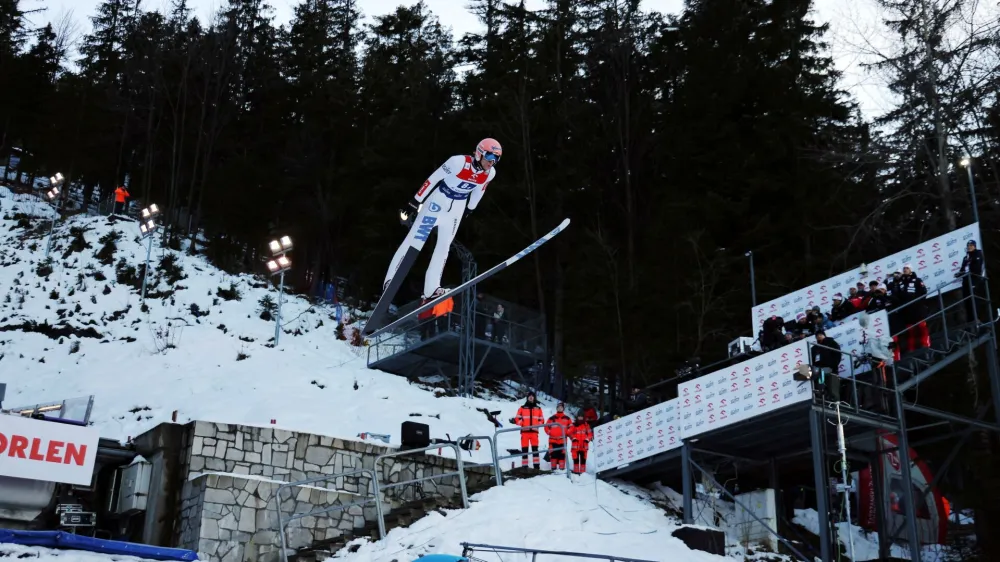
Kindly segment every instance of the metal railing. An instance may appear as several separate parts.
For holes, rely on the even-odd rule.
[[[604,560],[610,562],[654,562],[650,560],[625,557],[615,555],[546,550],[483,544],[469,543],[460,543],[463,548],[463,557],[470,557],[476,549],[487,551],[492,554],[502,554],[506,553],[523,554],[530,554],[532,562],[536,562],[539,555],[545,555],[582,558],[589,559]]]
[[[692,459],[688,457],[686,462],[700,471],[704,478],[708,479],[710,483],[723,493],[737,505],[741,507],[745,513],[749,515],[769,533],[774,536],[794,554],[801,560],[807,562],[811,559],[805,556],[788,541],[755,514],[753,510],[749,508],[741,502],[714,478],[714,476],[703,468]]]
[[[368,347],[368,363],[371,364],[408,351],[426,342],[430,342],[446,334],[452,334],[456,337],[461,336],[463,314],[454,311],[442,316],[418,320],[417,324],[379,336]],[[504,330],[498,341],[493,341],[493,332],[487,337],[484,332],[478,332],[478,328],[472,331],[474,341],[489,343],[504,349],[543,358],[545,353],[546,337],[544,331],[534,329],[529,326],[503,320]],[[489,317],[480,313],[475,314],[485,317],[479,321],[486,322]]]
[[[374,502],[382,533],[384,539],[384,527],[381,500],[376,473],[374,469],[357,469],[357,470],[311,478],[295,482],[280,485],[275,492],[275,505],[277,513],[278,531],[280,539],[281,553],[281,561],[287,562],[287,544],[285,536],[285,527],[293,521],[306,517],[311,517],[337,511],[342,511],[355,506],[363,507],[368,504]],[[365,496],[364,500],[301,513],[293,513],[287,521],[283,521],[281,506],[281,492],[285,489],[352,476],[366,473],[370,478],[371,493]],[[339,490],[324,489],[329,492],[339,492]]]
[[[493,450],[493,460],[496,474],[497,484],[503,486],[503,480],[500,462],[502,460],[517,458],[524,458],[529,455],[533,456],[538,455],[540,459],[543,454],[561,450],[568,453],[569,449],[565,445],[569,440],[567,428],[561,424],[554,422],[544,424],[522,427],[518,427],[499,429],[494,433],[494,443],[499,443],[499,435],[503,433],[521,432],[525,430],[552,427],[559,427],[563,429],[564,435],[563,446],[541,448],[537,451],[524,451],[514,454],[510,454],[503,456],[498,456],[496,446]],[[571,464],[572,460],[570,454],[565,454],[565,469],[567,478],[571,478]]]
[[[459,481],[463,508],[467,509],[469,507],[463,461],[461,457],[461,451],[458,445],[454,443],[440,443],[421,448],[403,450],[384,454],[377,457],[374,462],[373,469],[377,476],[380,462],[386,459],[423,452],[446,446],[450,447],[455,451],[457,467],[456,471],[407,480],[390,484],[384,487],[379,485],[377,478],[375,480],[375,496],[380,498],[381,491],[411,484],[449,477],[457,476]],[[386,535],[384,515],[380,509],[377,513],[380,537],[384,539]]]

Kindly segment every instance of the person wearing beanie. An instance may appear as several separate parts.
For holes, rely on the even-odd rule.
[[[522,461],[522,467],[528,467],[528,450],[530,446],[533,453],[533,467],[539,470],[541,462],[539,451],[539,443],[538,426],[544,425],[545,420],[542,408],[537,404],[535,391],[530,391],[527,395],[525,403],[519,408],[515,417],[511,419],[511,422],[522,428],[520,433],[521,439]]]
[[[556,426],[546,425],[545,431],[549,438],[548,442],[548,446],[551,468],[555,470],[565,469],[566,464],[566,441],[567,431],[574,421],[564,413],[565,407],[564,403],[560,402],[557,406],[557,412],[548,418],[547,424],[555,423],[560,425]]]
[[[576,474],[582,474],[586,472],[586,463],[589,444],[594,438],[593,430],[590,425],[586,420],[583,412],[578,412],[576,416],[575,421],[569,429],[569,437],[572,442],[571,456],[572,461],[573,471]]]

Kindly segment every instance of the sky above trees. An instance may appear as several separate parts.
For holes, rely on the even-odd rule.
[[[875,0],[814,0],[816,23],[830,23],[830,33],[826,39],[830,44],[832,58],[842,75],[840,84],[857,98],[861,111],[866,115],[874,116],[889,110],[892,104],[892,97],[881,78],[869,74],[860,65],[869,58],[862,53],[870,47],[885,48],[889,37],[878,32],[878,17]],[[70,12],[77,23],[81,35],[90,32],[90,18],[101,0],[29,0],[29,6],[47,7],[46,13],[34,16],[39,22],[57,19]],[[443,25],[451,27],[456,36],[469,32],[479,32],[482,26],[477,17],[466,9],[467,0],[425,0],[429,9],[439,17]],[[366,0],[362,3],[367,22],[371,20],[371,16],[388,14],[401,4],[413,4],[411,0]],[[678,14],[683,7],[683,0],[643,0],[642,7],[668,14]],[[297,0],[273,0],[275,23],[281,25],[291,21]],[[205,18],[219,10],[221,0],[192,0],[190,4],[196,17]],[[165,11],[169,2],[165,0],[148,0],[143,4],[147,9]],[[529,9],[540,8],[545,0],[529,0],[525,3]]]

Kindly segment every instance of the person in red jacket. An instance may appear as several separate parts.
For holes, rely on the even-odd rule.
[[[586,420],[583,412],[577,413],[575,423],[569,428],[569,437],[572,441],[572,446],[573,472],[576,474],[582,474],[586,472],[586,461],[589,448],[589,443],[593,440],[594,436],[592,428]]]
[[[521,449],[524,454],[522,458],[522,467],[528,467],[528,448],[531,447],[533,452],[533,467],[539,470],[541,462],[539,451],[539,436],[537,427],[530,427],[544,425],[545,420],[542,408],[536,403],[536,395],[533,391],[528,393],[525,403],[519,408],[515,417],[510,420],[521,428]]]
[[[583,411],[583,415],[585,420],[590,424],[594,424],[599,420],[599,416],[597,411],[592,405],[588,405]]]
[[[551,466],[553,470],[565,469],[567,448],[566,439],[568,429],[574,421],[564,413],[565,405],[561,401],[557,406],[557,412],[548,418],[546,424],[556,423],[560,426],[549,426],[545,427],[545,432],[549,437],[548,441],[549,455],[551,462]]]

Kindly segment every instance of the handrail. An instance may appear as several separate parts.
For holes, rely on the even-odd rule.
[[[285,526],[294,520],[336,511],[342,511],[355,506],[363,506],[374,501],[378,517],[382,522],[382,509],[377,480],[377,475],[373,469],[357,469],[351,471],[330,475],[325,475],[279,485],[274,495],[281,549],[281,561],[287,562],[287,545],[285,537]],[[287,522],[283,521],[281,510],[281,492],[285,489],[315,483],[353,476],[360,474],[367,474],[371,477],[372,496],[365,495],[365,500],[297,514],[293,513]],[[326,490],[330,492],[338,492],[339,490]]]
[[[840,350],[814,342],[807,342],[807,353],[814,347],[838,351],[852,359],[849,361],[849,372],[848,376],[841,376],[839,371],[832,374],[840,379],[849,378],[852,391],[851,401],[848,403],[856,413],[861,413],[863,410],[860,403],[860,397],[858,391],[858,385],[871,388],[878,392],[888,394],[894,392],[894,390],[881,385],[860,380],[857,377],[867,371],[856,371],[855,361],[853,359],[859,359],[863,362],[867,360],[866,357],[858,355],[851,351]],[[813,355],[810,351],[807,355],[809,359],[809,364],[813,366],[812,359]],[[870,366],[868,371],[875,372],[875,365],[869,362]],[[887,366],[891,363],[883,361]]]
[[[403,450],[382,454],[375,459],[372,469],[376,475],[375,482],[375,494],[381,504],[381,490],[389,489],[410,484],[454,476],[458,476],[459,480],[463,508],[468,509],[469,505],[465,479],[464,464],[461,458],[461,451],[458,445],[454,443],[440,443],[421,448]],[[383,487],[378,483],[379,463],[385,459],[414,454],[440,448],[444,446],[450,447],[455,451],[457,466],[457,471],[449,472],[393,483]],[[384,516],[380,508],[377,512],[380,538],[384,539],[386,535]]]
[[[569,556],[571,557],[604,560],[611,562],[653,562],[649,560],[624,557],[613,555],[605,555],[564,551],[558,551],[494,545],[470,543],[462,542],[463,552],[462,556],[465,557],[471,555],[474,549],[489,550],[496,554],[510,553],[523,554],[531,554],[534,562],[538,554],[548,555]]]
[[[564,436],[564,442],[563,446],[541,448],[537,451],[521,452],[504,456],[497,456],[494,448],[494,463],[496,470],[497,484],[503,486],[502,472],[499,461],[509,459],[523,457],[529,455],[541,455],[549,452],[562,450],[568,452],[570,449],[565,446],[565,442],[569,440],[568,431],[563,425],[556,422],[549,422],[541,425],[523,426],[525,427],[518,426],[510,428],[499,429],[495,432],[494,437],[495,443],[499,443],[499,435],[502,433],[520,432],[525,430],[542,428],[556,426],[563,428]],[[572,478],[570,470],[571,466],[570,454],[566,454],[565,470],[568,478]]]

